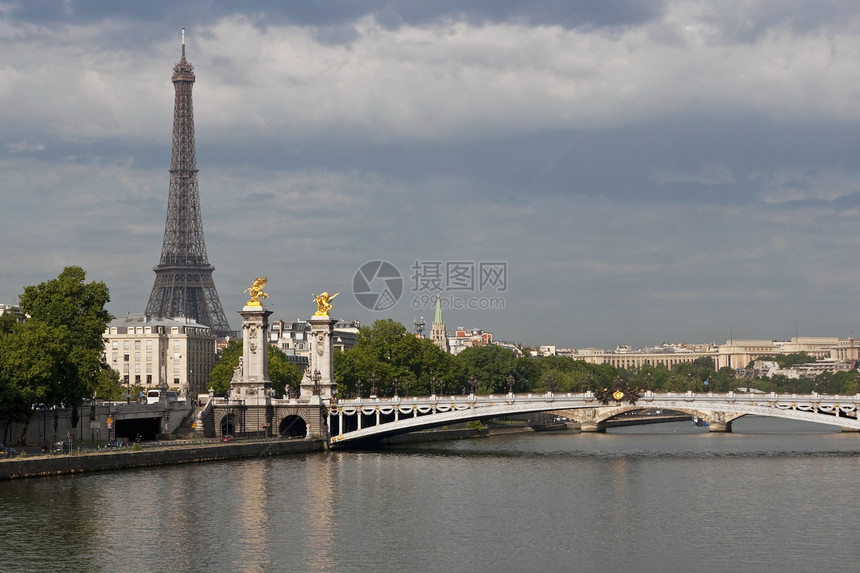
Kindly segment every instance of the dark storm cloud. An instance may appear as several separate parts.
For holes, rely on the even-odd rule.
[[[855,24],[858,14],[857,6],[854,2],[842,0],[823,0],[812,2],[805,0],[761,0],[757,2],[746,2],[722,1],[704,2],[703,21],[719,30],[720,41],[752,43],[777,28],[785,28],[801,35],[826,27],[832,29],[850,31]]]
[[[367,16],[374,16],[384,27],[431,24],[446,20],[463,21],[478,25],[486,23],[517,22],[529,25],[556,25],[568,28],[611,27],[636,25],[660,16],[664,2],[643,2],[636,0],[547,0],[539,2],[504,0],[483,0],[465,3],[451,0],[428,2],[419,0],[358,2],[351,0],[333,0],[314,2],[297,1],[199,2],[177,2],[173,0],[153,0],[145,2],[126,2],[110,3],[110,17],[153,23],[185,21],[186,25],[206,23],[225,17],[242,16],[261,26],[290,23],[320,27],[337,27]],[[22,0],[12,3],[9,15],[13,20],[31,22],[72,22],[79,23],[98,22],[107,16],[103,3],[82,1]]]
[[[748,205],[757,201],[761,183],[755,175],[774,172],[785,165],[806,165],[824,169],[852,163],[860,144],[860,135],[854,125],[842,123],[807,124],[778,122],[751,116],[715,121],[702,116],[684,116],[602,131],[585,132],[576,130],[543,132],[485,140],[450,141],[378,142],[362,137],[348,137],[332,132],[296,143],[309,162],[340,172],[375,172],[394,179],[415,182],[438,176],[472,180],[498,201],[513,205],[530,196],[563,195],[612,198],[629,204],[662,203],[717,205]],[[243,161],[263,167],[278,162],[286,169],[302,169],[302,163],[290,150],[265,136],[242,142]],[[201,156],[216,164],[236,157],[235,142],[213,134],[211,142],[201,143]]]
[[[0,106],[4,127],[0,142],[1,188],[6,209],[0,209],[0,302],[13,302],[21,287],[56,275],[65,263],[82,264],[94,279],[109,279],[114,314],[140,310],[146,301],[162,238],[167,193],[173,105],[172,67],[178,58],[179,27],[186,26],[197,77],[194,95],[200,189],[207,244],[225,309],[242,307],[247,278],[269,267],[273,302],[295,319],[318,286],[346,292],[358,264],[384,257],[406,273],[415,260],[504,260],[512,269],[504,313],[466,312],[447,315],[448,322],[495,330],[497,338],[563,345],[655,344],[655,332],[671,340],[709,340],[734,324],[734,335],[779,337],[782,321],[816,324],[821,336],[860,330],[844,310],[856,296],[854,236],[860,215],[859,134],[856,110],[859,19],[849,3],[784,1],[610,2],[180,2],[19,2],[2,4]],[[337,311],[368,322],[376,319],[344,295]],[[415,312],[404,298],[391,317],[411,325]]]

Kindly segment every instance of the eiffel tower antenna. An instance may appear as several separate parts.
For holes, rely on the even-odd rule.
[[[194,67],[185,59],[185,31],[183,27],[181,59],[174,67],[172,79],[175,89],[174,121],[168,202],[163,245],[159,264],[154,268],[156,278],[146,309],[146,315],[172,318],[185,317],[210,327],[217,337],[236,337],[237,333],[231,330],[224,313],[212,277],[214,266],[209,264],[204,238],[198,186],[192,98],[192,90],[195,80]]]

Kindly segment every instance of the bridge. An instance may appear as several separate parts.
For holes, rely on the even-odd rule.
[[[322,401],[332,447],[345,447],[399,434],[473,420],[480,420],[511,415],[555,411],[579,422],[583,432],[604,430],[606,421],[627,412],[655,409],[672,410],[690,414],[707,422],[710,431],[730,432],[732,421],[744,415],[755,415],[806,421],[837,426],[849,431],[860,431],[860,394],[849,396],[810,394],[763,394],[671,392],[659,393],[648,390],[635,399],[621,400],[587,391],[582,393],[564,393],[445,396],[338,399],[334,397]]]

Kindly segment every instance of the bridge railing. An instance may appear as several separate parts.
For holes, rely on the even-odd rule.
[[[323,403],[327,408],[385,405],[413,405],[466,404],[483,405],[508,402],[545,402],[564,401],[600,403],[591,391],[576,393],[518,393],[479,395],[475,394],[459,395],[404,396],[336,399],[324,399]],[[729,403],[739,401],[767,404],[774,402],[788,402],[818,404],[860,403],[860,393],[850,396],[821,394],[817,393],[806,394],[788,393],[743,393],[729,392],[725,393],[705,392],[659,392],[647,391],[637,400],[637,404],[658,400],[679,400],[718,403]]]

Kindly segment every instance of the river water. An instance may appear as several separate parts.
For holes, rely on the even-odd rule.
[[[857,571],[860,563],[860,437],[816,425],[758,418],[736,420],[733,434],[709,434],[687,422],[615,429],[606,434],[538,433],[440,443],[368,452],[337,452],[16,481],[0,483],[0,569],[6,571],[526,571]]]

